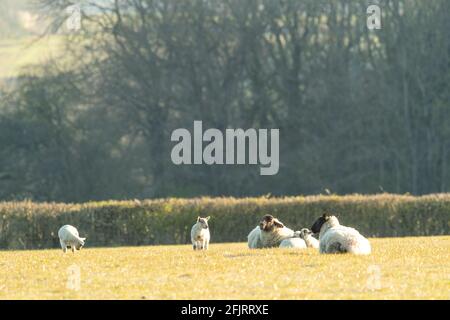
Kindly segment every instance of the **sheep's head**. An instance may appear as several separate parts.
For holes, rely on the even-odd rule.
[[[82,250],[80,249],[84,246],[86,238],[80,238],[81,241],[77,244],[76,243],[75,249],[78,250]]]
[[[285,226],[279,220],[275,218],[271,215],[265,215],[260,222],[260,229],[263,231],[270,232],[277,228],[282,228]]]
[[[296,238],[301,238],[301,231],[295,231],[293,237]]]
[[[339,224],[337,219],[335,216],[325,213],[315,221],[311,228],[312,233],[319,233],[321,229],[323,224],[329,221],[332,221],[334,225],[335,224]]]
[[[312,235],[313,232],[310,230],[306,228],[304,228],[300,230],[299,235],[300,233],[300,238],[304,239],[307,238],[308,235]]]
[[[209,218],[210,220],[210,216],[209,216],[205,218],[198,217],[197,219],[197,223],[200,224],[203,229],[207,229],[209,228],[208,223]]]

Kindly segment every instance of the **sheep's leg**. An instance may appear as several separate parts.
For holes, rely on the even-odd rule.
[[[206,247],[206,242],[203,238],[202,243],[202,249],[204,250],[208,249]]]
[[[205,241],[205,250],[208,250],[209,245],[209,241]]]
[[[72,245],[71,247],[72,253],[75,253],[75,246]]]
[[[347,252],[346,248],[342,246],[342,244],[338,242],[336,242],[329,245],[328,245],[327,249],[327,253],[343,253]]]
[[[67,248],[65,244],[62,240],[60,240],[60,244],[63,251],[65,254],[67,252]]]

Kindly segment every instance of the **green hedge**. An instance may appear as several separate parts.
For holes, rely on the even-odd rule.
[[[87,246],[123,246],[189,243],[190,229],[198,215],[211,216],[210,225],[212,236],[212,242],[227,242],[246,241],[246,237],[250,230],[256,226],[262,215],[269,213],[277,217],[289,227],[298,230],[303,227],[310,227],[314,220],[326,210],[338,215],[342,224],[355,227],[364,235],[372,237],[420,236],[449,234],[450,226],[450,194],[440,194],[417,197],[406,195],[397,195],[384,194],[369,196],[358,195],[338,196],[320,196],[269,198],[218,198],[166,199],[139,201],[124,201],[92,202],[84,204],[67,204],[20,202],[8,202],[0,203],[0,249],[22,249],[59,247],[57,231],[63,224],[71,224],[78,228],[82,237],[87,237]]]

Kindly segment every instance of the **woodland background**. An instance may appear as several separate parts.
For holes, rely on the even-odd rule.
[[[77,31],[66,30],[67,7],[75,1],[61,0],[16,1],[4,0],[0,5],[0,200],[82,202],[94,200],[167,197],[285,195],[332,193],[409,193],[416,195],[450,191],[450,2],[446,0],[370,1],[318,0],[159,0],[81,1],[82,27]],[[280,170],[276,176],[259,176],[259,166],[176,166],[170,161],[171,131],[181,127],[191,129],[194,120],[202,120],[204,128],[280,128]],[[32,45],[13,53],[12,63],[26,50],[36,50],[48,39],[57,39],[57,52],[44,62],[26,64],[14,75],[1,74],[10,64],[5,58],[13,43],[25,37],[36,39]],[[379,4],[382,13],[381,30],[368,30],[366,10],[369,4]]]

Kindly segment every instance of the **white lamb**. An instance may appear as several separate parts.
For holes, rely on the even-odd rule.
[[[271,215],[265,215],[261,221],[259,227],[261,231],[260,234],[262,248],[266,248],[275,247],[279,247],[282,241],[286,239],[294,237],[294,231],[284,226],[279,220],[275,218]]]
[[[262,248],[261,234],[261,230],[259,226],[257,226],[250,232],[247,238],[248,238],[248,246],[251,250],[252,249]]]
[[[312,232],[312,231],[306,228],[304,228],[300,230],[299,234],[300,238],[304,240],[306,244],[307,247],[309,247],[317,249],[319,248],[319,241],[315,238],[313,237]]]
[[[294,231],[294,236],[291,238],[286,239],[282,240],[279,247],[282,248],[288,248],[305,249],[308,247],[307,246],[306,242],[302,239],[300,237],[300,231],[296,231],[295,233]]]
[[[67,248],[70,247],[73,253],[76,250],[81,250],[85,243],[86,238],[81,238],[80,239],[78,230],[74,227],[70,225],[64,225],[59,229],[58,234],[58,235],[63,252],[65,253],[67,252]]]
[[[353,228],[342,226],[336,217],[323,214],[323,216],[317,219],[311,228],[312,232],[317,233],[319,232],[319,249],[320,253],[348,253],[366,255],[371,253],[371,247],[369,241]]]
[[[193,245],[193,249],[196,250],[207,250],[209,246],[210,238],[210,233],[208,224],[208,220],[211,218],[209,216],[205,218],[198,217],[197,219],[197,223],[193,225],[192,229],[191,230],[191,240]]]

